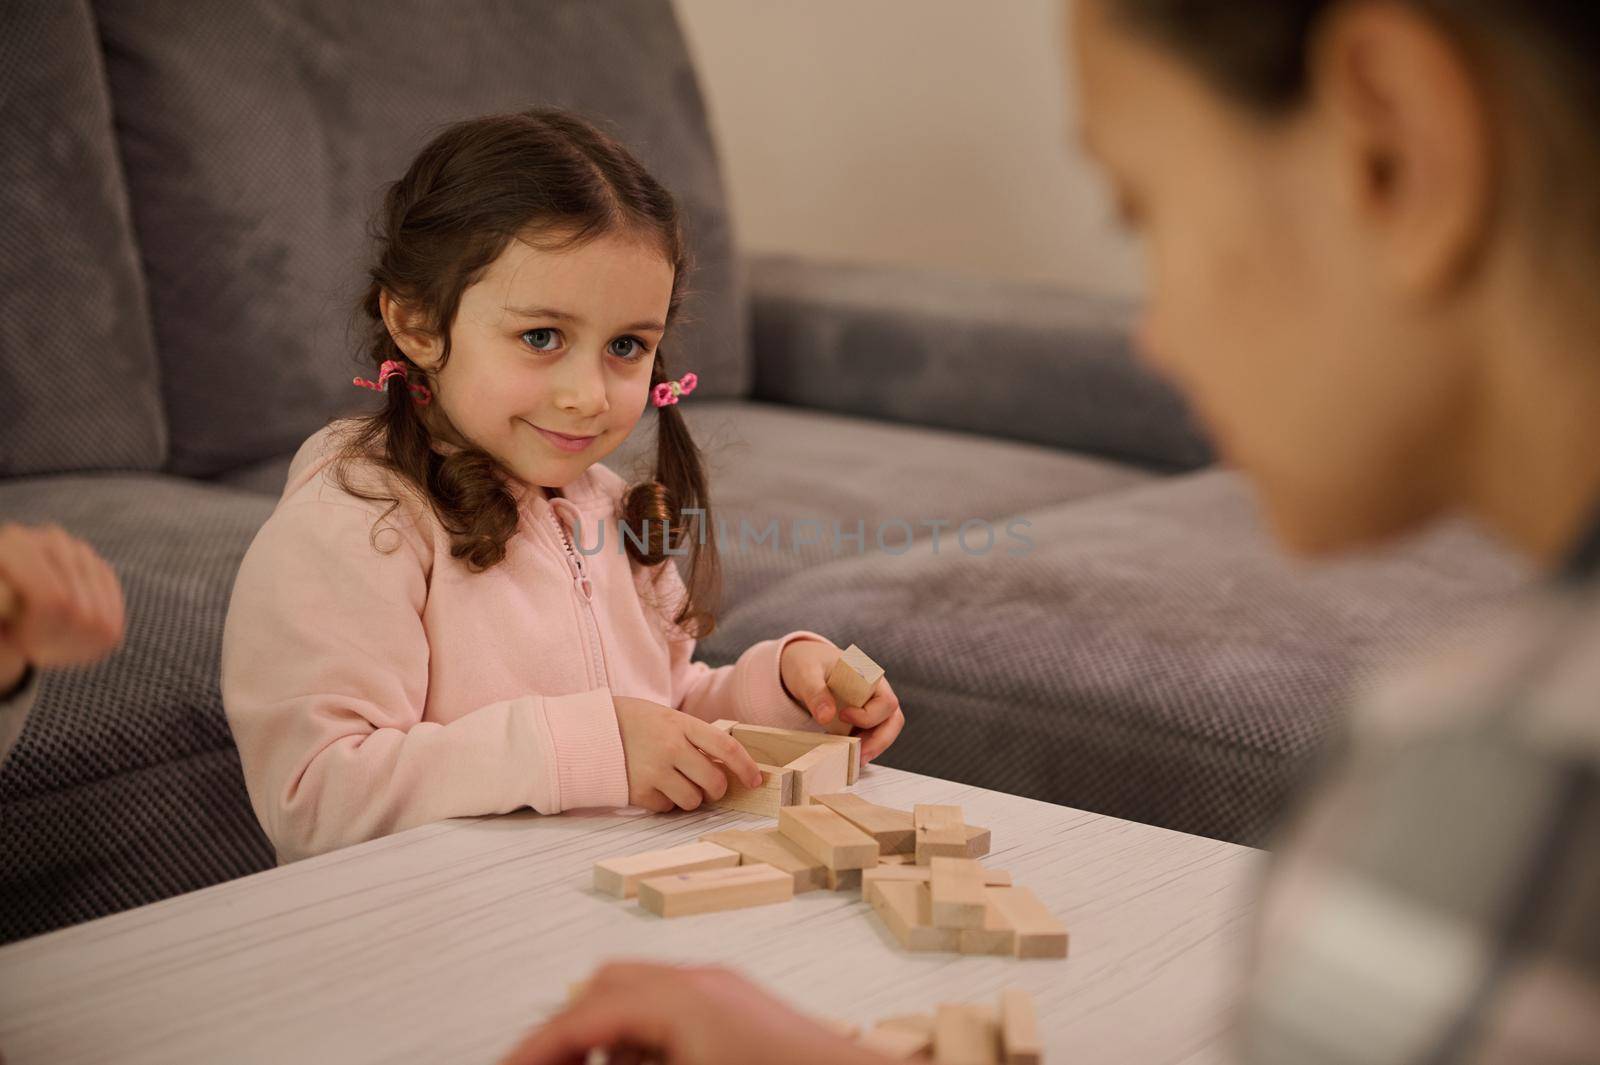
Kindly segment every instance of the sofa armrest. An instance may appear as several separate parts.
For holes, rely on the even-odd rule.
[[[1168,470],[1192,469],[1210,462],[1213,455],[1176,392],[1136,361],[1129,340],[1132,306],[1047,287],[882,267],[837,264],[786,256],[749,256],[746,263],[755,368],[753,398],[862,416],[980,433],[1118,458]]]

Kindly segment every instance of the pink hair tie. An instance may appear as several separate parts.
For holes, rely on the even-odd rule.
[[[686,374],[678,381],[666,381],[655,386],[652,393],[654,404],[657,408],[678,403],[680,396],[687,395],[693,391],[699,380],[695,373],[691,372]]]
[[[426,406],[431,400],[431,392],[427,387],[419,383],[409,383],[408,367],[400,360],[387,360],[380,365],[378,381],[374,382],[357,377],[353,381],[354,385],[380,392],[386,392],[389,381],[393,378],[399,378],[402,382],[407,384],[416,402]]]

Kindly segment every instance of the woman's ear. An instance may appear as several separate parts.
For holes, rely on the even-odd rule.
[[[1390,3],[1364,3],[1341,7],[1323,31],[1311,66],[1315,92],[1335,121],[1354,210],[1372,239],[1383,269],[1405,290],[1426,297],[1449,287],[1471,270],[1488,239],[1497,174],[1491,114],[1466,54],[1435,20],[1409,7]]]
[[[436,370],[442,347],[440,339],[424,327],[418,315],[408,305],[393,297],[387,289],[380,291],[380,309],[386,328],[398,348],[416,365],[431,373]]]

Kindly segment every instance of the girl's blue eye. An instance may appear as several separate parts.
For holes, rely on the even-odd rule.
[[[636,337],[629,336],[616,339],[610,345],[612,354],[620,358],[631,360],[636,357],[641,356],[645,351],[644,345]]]
[[[559,335],[556,330],[548,328],[539,328],[526,331],[520,336],[524,341],[537,350],[546,351],[551,350],[554,343]]]

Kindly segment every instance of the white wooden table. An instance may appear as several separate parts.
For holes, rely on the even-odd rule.
[[[992,1001],[1002,986],[1022,986],[1035,996],[1051,1062],[1101,1065],[1224,1062],[1228,1008],[1242,958],[1259,851],[884,768],[869,768],[854,790],[875,801],[907,809],[915,802],[956,803],[993,832],[992,866],[1008,869],[1063,917],[1072,935],[1067,961],[907,953],[898,948],[856,892],[812,892],[772,907],[665,920],[591,890],[591,865],[602,857],[686,842],[711,829],[772,821],[720,810],[663,816],[606,811],[541,818],[533,813],[440,823],[127,912],[0,949],[0,1050],[7,1065],[160,1062],[492,1062],[603,958],[626,956],[732,964],[810,1012],[855,1022],[930,1008],[942,1001]]]

